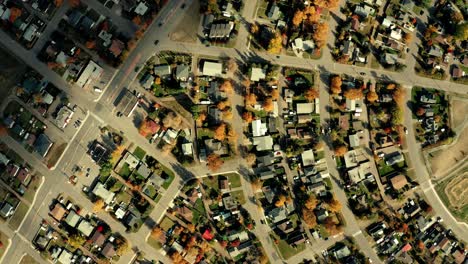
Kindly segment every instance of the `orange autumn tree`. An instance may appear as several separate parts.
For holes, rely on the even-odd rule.
[[[94,49],[96,46],[96,42],[92,40],[88,41],[87,41],[85,45],[86,47],[86,48],[90,49]]]
[[[226,138],[226,129],[227,127],[225,123],[221,123],[219,126],[214,129],[214,139],[221,141],[224,141]]]
[[[245,96],[245,105],[252,106],[254,106],[257,102],[257,96],[255,95],[256,94],[250,93]]]
[[[232,83],[230,80],[225,80],[221,86],[220,87],[220,91],[230,94],[232,94],[234,90]]]
[[[207,158],[207,167],[213,172],[215,172],[219,170],[224,163],[223,159],[222,161],[219,155],[212,153]]]
[[[344,95],[347,99],[354,100],[362,99],[363,97],[363,93],[361,89],[357,88],[349,88],[351,89],[347,89],[344,93]]]
[[[293,20],[292,18],[292,23],[294,27],[298,27],[301,23],[303,20],[304,16],[304,12],[300,10],[297,10],[294,15]]]
[[[310,102],[319,97],[319,93],[317,89],[311,88],[307,90],[304,95],[306,99]]]
[[[303,208],[302,211],[302,217],[305,223],[307,224],[308,228],[314,228],[317,224],[317,220],[315,215],[313,211],[314,210],[309,210],[305,208]]]
[[[372,103],[378,100],[378,95],[375,91],[372,91],[368,92],[368,93],[366,97],[368,101]]]
[[[331,91],[333,94],[337,94],[341,93],[342,80],[340,76],[333,76],[331,79],[331,83],[330,87]]]
[[[278,89],[272,89],[271,94],[270,92],[270,96],[271,96],[273,100],[277,100],[279,97],[279,93]]]
[[[267,112],[272,112],[274,108],[274,106],[272,98],[266,98],[264,102],[263,103],[263,109]]]
[[[347,151],[347,147],[343,145],[341,146],[336,147],[334,151],[336,156],[340,157],[344,156],[344,155]]]
[[[313,39],[317,47],[320,49],[325,46],[325,45],[327,41],[328,28],[329,28],[327,23],[319,23],[315,25],[317,26],[316,27],[312,36]]]
[[[244,112],[242,115],[243,120],[248,123],[251,123],[254,119],[252,112]]]
[[[21,9],[14,7],[13,6],[10,10],[10,15],[9,20],[11,23],[15,22],[17,18],[21,16],[22,12]]]
[[[80,6],[81,3],[80,0],[68,0],[69,5],[74,8],[75,8],[79,6]]]

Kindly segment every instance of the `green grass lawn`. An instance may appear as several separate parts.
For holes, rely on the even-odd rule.
[[[241,205],[245,203],[246,201],[245,196],[242,190],[238,191],[231,192],[231,194]]]
[[[127,204],[130,203],[131,199],[132,199],[132,195],[124,191],[120,191],[116,196],[116,203],[118,203],[118,204],[122,202],[127,203]]]
[[[164,217],[160,223],[160,228],[166,232],[174,225],[174,221],[167,217]]]
[[[162,245],[159,241],[155,239],[150,236],[149,235],[147,242],[148,244],[156,250],[158,250],[162,248]]]
[[[209,188],[217,190],[215,191],[219,191],[219,189],[218,176],[214,176],[212,177],[204,177],[203,180],[203,184],[207,186]]]
[[[138,159],[143,160],[146,154],[146,150],[145,152],[142,148],[138,147],[136,147],[135,151],[134,149],[133,155],[135,155]]]
[[[9,244],[9,240],[7,239],[9,239],[4,233],[0,232],[0,241],[3,245],[0,249],[0,258],[4,255],[5,251]]]
[[[395,169],[394,167],[402,168],[405,166],[405,162],[404,161],[392,166],[388,166],[383,159],[378,162],[378,169],[380,176],[384,176],[389,174],[395,171]]]
[[[270,234],[273,238],[273,239],[278,241],[278,243],[276,246],[277,250],[282,256],[286,260],[299,253],[305,250],[305,245],[304,243],[299,245],[295,248],[291,247],[286,241],[280,239],[277,235],[272,232]]]
[[[162,189],[163,188],[167,190],[173,181],[175,177],[173,173],[171,172],[172,173],[167,175],[170,177],[166,180],[165,181],[162,185]]]
[[[193,214],[193,224],[196,226],[199,222],[201,218],[206,216],[206,213],[202,199],[198,198],[200,199],[197,199],[192,210]]]
[[[155,188],[151,185],[146,185],[144,189],[143,188],[143,193],[152,199],[155,199],[157,194],[158,194]]]
[[[20,203],[14,214],[11,219],[10,219],[8,224],[11,228],[12,230],[16,230],[19,226],[26,215],[29,208],[28,205],[24,204],[25,203]]]
[[[124,164],[121,169],[120,168],[119,174],[122,178],[127,179],[129,178],[132,172],[133,171],[129,168],[129,164],[128,163],[124,163]]]
[[[229,174],[223,175],[227,177],[231,185],[229,186],[232,188],[236,188],[241,187],[241,182],[240,175],[236,173],[231,173]]]
[[[214,133],[211,129],[205,128],[197,128],[197,135],[198,139],[201,139],[205,137],[209,138],[213,138],[214,137]]]
[[[331,189],[333,189],[333,187],[332,182],[330,177],[325,177],[323,178],[326,185]]]
[[[37,175],[31,180],[31,181],[23,197],[23,199],[24,197],[27,201],[32,202],[34,198],[34,196],[41,182],[41,177],[43,176]]]

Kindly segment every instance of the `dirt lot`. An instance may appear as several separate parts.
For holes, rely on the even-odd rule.
[[[468,102],[460,100],[454,100],[451,102],[452,106],[452,110],[451,108],[453,118],[452,121],[452,127],[456,129],[456,128],[462,124],[467,117],[466,113],[468,112]]]
[[[455,209],[459,209],[466,205],[468,205],[468,174],[466,173],[456,177],[449,182],[445,190],[446,193],[450,202],[451,206],[455,208]]]
[[[454,216],[461,221],[468,222],[468,165],[460,174],[437,184],[436,189],[440,197],[444,203]]]
[[[457,138],[455,144],[443,150],[432,153],[432,157],[430,158],[431,166],[434,177],[440,177],[447,173],[451,169],[468,154],[468,127],[466,127]]]
[[[197,37],[199,23],[200,25],[201,14],[199,14],[199,0],[194,0],[191,5],[186,7],[187,11],[183,13],[185,14],[181,21],[177,26],[175,30],[172,32],[170,37],[173,41],[193,43],[197,41],[198,35]]]

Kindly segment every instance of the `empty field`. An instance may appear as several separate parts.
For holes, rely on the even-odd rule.
[[[452,114],[452,126],[454,129],[461,125],[467,117],[466,113],[468,112],[468,104],[466,101],[458,100],[453,100],[452,103],[452,110],[451,108]]]
[[[456,176],[439,183],[436,187],[439,196],[454,216],[463,221],[468,222],[468,176],[467,167],[465,170]]]
[[[457,138],[455,143],[451,146],[439,151],[432,153],[430,159],[432,172],[435,177],[441,177],[449,171],[460,161],[465,158],[468,151],[468,127],[466,127]]]

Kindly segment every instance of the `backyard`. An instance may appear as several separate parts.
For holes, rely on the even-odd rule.
[[[281,255],[286,260],[297,254],[301,252],[305,249],[305,244],[300,244],[295,248],[291,247],[286,241],[281,239],[273,232],[271,232],[270,235],[275,242],[277,250]]]

